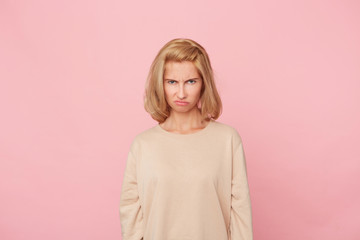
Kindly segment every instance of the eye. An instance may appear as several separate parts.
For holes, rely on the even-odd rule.
[[[173,84],[171,83],[176,81],[173,80],[169,80],[168,83],[171,84]]]
[[[189,80],[188,82],[192,82],[192,84],[193,84],[197,81],[193,80]]]

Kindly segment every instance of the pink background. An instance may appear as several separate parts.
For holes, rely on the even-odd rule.
[[[0,192],[0,239],[5,240],[39,239],[66,240],[121,239],[118,208],[122,179],[127,153],[133,137],[138,133],[157,124],[143,109],[142,97],[145,81],[151,62],[160,48],[168,41],[177,37],[187,37],[196,40],[207,49],[215,71],[217,85],[224,104],[224,111],[218,121],[234,126],[242,136],[246,154],[253,209],[254,240],[311,240],[360,239],[360,149],[359,145],[360,125],[360,5],[358,1],[299,1],[234,1],[125,1],[2,1],[0,3]]]

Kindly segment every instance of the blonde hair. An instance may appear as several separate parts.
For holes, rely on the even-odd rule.
[[[198,106],[203,120],[217,119],[222,114],[222,103],[215,84],[213,71],[210,62],[208,54],[202,46],[193,40],[184,38],[177,38],[168,42],[161,48],[151,65],[145,85],[145,91],[143,97],[145,110],[150,114],[152,118],[160,123],[164,122],[170,115],[170,107],[166,101],[163,84],[163,79],[166,61],[175,61],[179,62],[184,61],[191,61],[197,69],[203,81],[199,102]]]

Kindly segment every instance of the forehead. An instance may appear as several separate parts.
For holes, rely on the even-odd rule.
[[[193,62],[187,61],[178,62],[174,61],[169,61],[165,63],[165,68],[164,77],[167,78],[173,78],[177,79],[188,78],[192,78],[199,77],[198,71],[196,67]]]

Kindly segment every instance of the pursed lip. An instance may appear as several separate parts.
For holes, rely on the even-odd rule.
[[[176,101],[174,102],[181,103],[187,103],[189,102],[183,101]]]

